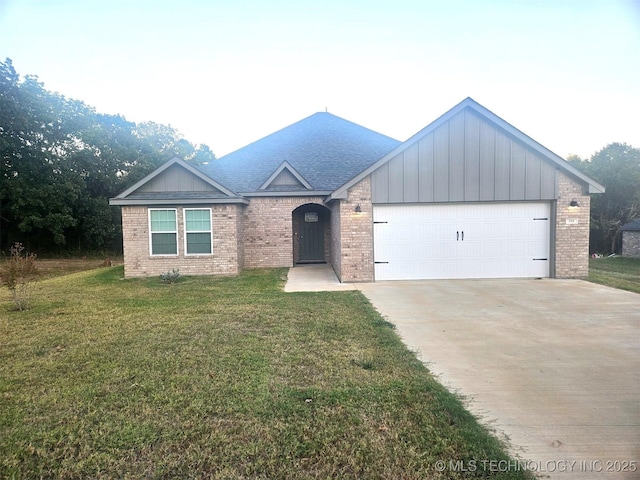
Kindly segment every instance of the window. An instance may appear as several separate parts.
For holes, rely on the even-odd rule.
[[[204,255],[212,253],[211,209],[185,209],[184,212],[186,255]]]
[[[149,209],[151,245],[151,255],[177,255],[177,215],[175,209]]]

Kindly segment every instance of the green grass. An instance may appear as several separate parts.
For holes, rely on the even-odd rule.
[[[438,383],[359,292],[285,294],[282,289],[285,270],[248,271],[235,278],[189,277],[174,285],[161,284],[158,278],[123,280],[121,266],[65,275],[40,282],[29,311],[14,312],[6,289],[0,295],[0,478],[149,478],[280,479],[341,478],[345,479],[526,478],[523,472],[483,472],[480,461],[508,459],[503,446],[465,410],[461,402]],[[448,464],[469,465],[470,460],[477,460],[477,471],[453,471]],[[435,467],[439,459],[448,466],[442,473]]]
[[[640,293],[640,258],[617,257],[590,259],[588,280],[597,283],[638,293]]]

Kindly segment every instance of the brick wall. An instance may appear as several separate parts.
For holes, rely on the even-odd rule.
[[[235,236],[237,247],[238,269],[238,273],[244,269],[244,221],[246,206],[238,206],[236,213],[236,232]]]
[[[198,207],[212,208],[213,254],[201,256],[184,256],[183,206],[171,207],[177,209],[178,231],[178,256],[150,256],[148,207],[126,206],[122,207],[123,245],[124,251],[125,277],[137,277],[158,275],[178,267],[182,275],[233,275],[239,273],[242,267],[241,246],[238,241],[238,231],[241,230],[242,207],[238,205],[202,205]]]
[[[243,218],[244,226],[244,268],[293,267],[293,242],[292,211],[302,205],[312,203],[323,204],[322,197],[253,197],[245,210]]]
[[[156,275],[178,267],[184,275],[213,274],[233,275],[245,268],[292,267],[294,262],[292,214],[297,207],[311,203],[323,204],[320,197],[257,197],[251,199],[249,206],[231,205],[212,205],[213,229],[213,256],[184,256],[183,207],[177,206],[179,256],[149,256],[148,207],[126,206],[122,208],[125,272],[125,277],[134,277]],[[331,212],[328,226],[325,230],[325,257],[332,265],[341,281],[346,282],[374,281],[372,206],[370,176],[349,189],[347,199],[334,202],[330,207]],[[558,199],[556,203],[555,234],[555,277],[560,278],[579,278],[588,276],[590,198],[580,185],[564,174],[558,173]],[[574,197],[581,207],[571,208],[569,204]],[[362,213],[354,212],[358,204]]]
[[[583,192],[583,187],[564,174],[558,171],[558,198],[556,203],[555,278],[579,278],[588,276],[590,212],[590,196]],[[569,203],[575,198],[578,202],[580,207],[570,207]]]
[[[341,262],[341,201],[338,200],[332,203],[330,206],[331,215],[330,213],[330,262],[338,278],[342,281]]]
[[[636,231],[624,231],[622,237],[622,255],[628,257],[640,258],[640,232]]]
[[[340,238],[333,238],[332,241],[340,245],[339,262],[334,263],[334,268],[342,282],[361,282],[374,280],[373,249],[373,212],[371,198],[371,184],[369,176],[348,190],[348,199],[339,201],[339,215],[332,214],[332,220],[337,217],[340,224],[339,230]],[[355,207],[360,204],[361,213],[355,213]],[[337,229],[333,228],[332,237],[334,237]]]

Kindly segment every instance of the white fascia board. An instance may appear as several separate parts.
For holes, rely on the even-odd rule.
[[[109,205],[118,206],[138,206],[161,205],[180,205],[203,204],[243,204],[248,205],[249,203],[248,199],[236,197],[232,198],[210,199],[205,198],[197,199],[192,198],[188,199],[175,199],[170,200],[166,199],[138,199],[116,198],[118,197],[109,199]]]

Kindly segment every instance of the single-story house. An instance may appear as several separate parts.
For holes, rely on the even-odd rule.
[[[626,224],[621,228],[622,232],[622,255],[629,257],[640,258],[640,218],[638,218]]]
[[[326,112],[317,113],[199,168],[175,157],[109,202],[122,207],[125,276],[132,277],[155,275],[177,268],[185,275],[215,274],[234,275],[245,269],[291,266],[302,263],[325,262],[331,265],[342,282],[408,279],[539,277],[572,278],[588,274],[590,194],[604,192],[604,187],[469,97],[402,143]]]

